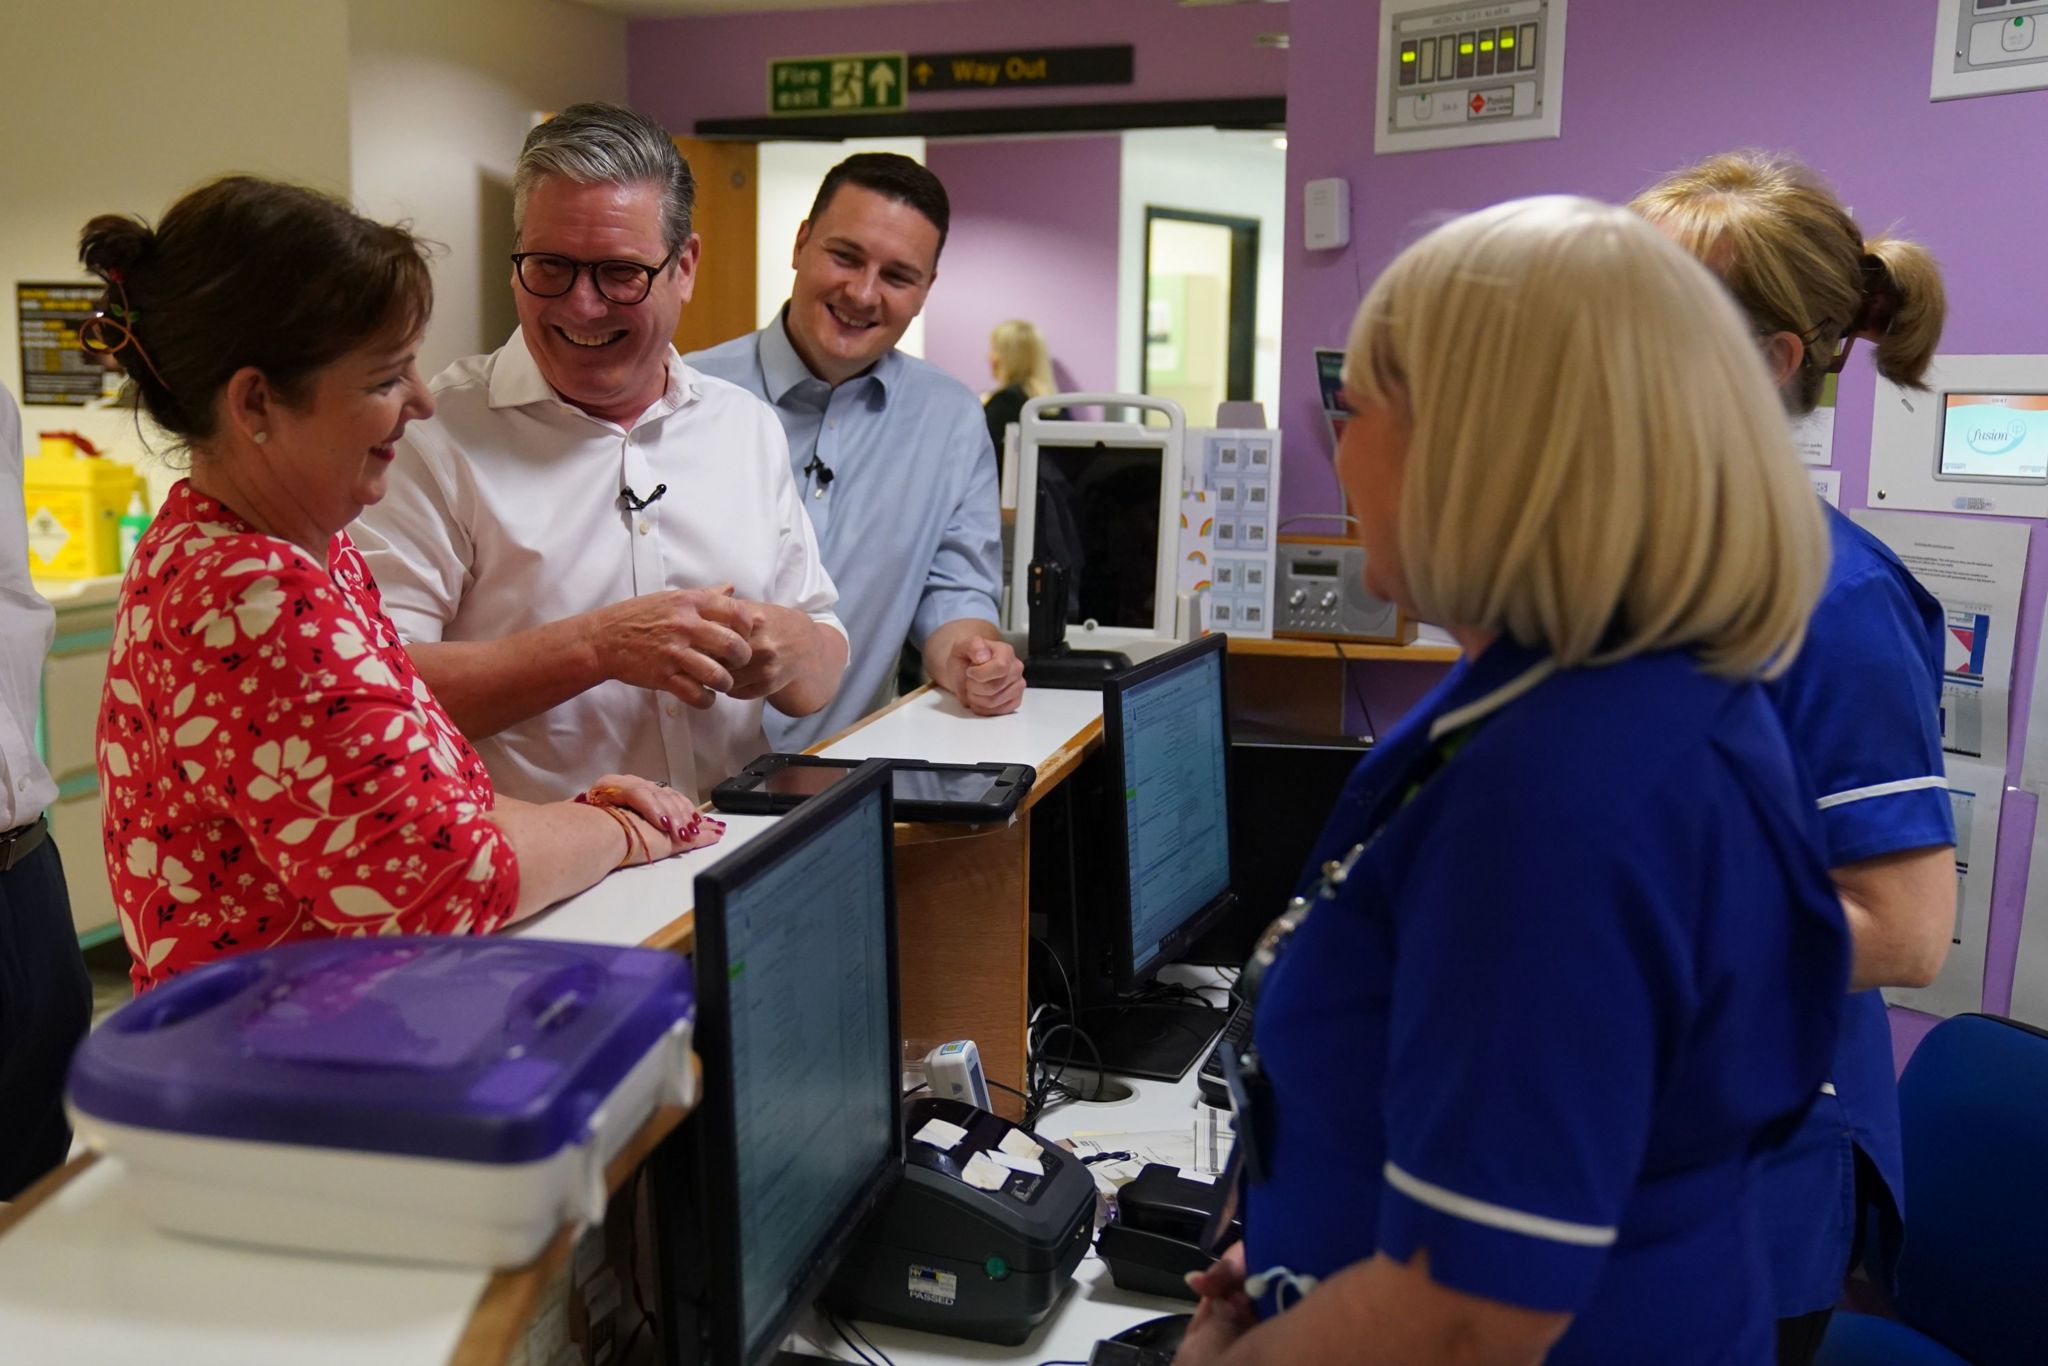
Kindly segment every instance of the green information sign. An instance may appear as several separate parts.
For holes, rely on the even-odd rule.
[[[768,108],[771,115],[790,116],[900,112],[905,108],[906,58],[903,52],[770,60],[768,72]]]

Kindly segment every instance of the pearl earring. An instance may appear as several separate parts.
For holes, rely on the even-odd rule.
[[[266,443],[270,435],[266,432],[260,431],[253,434],[252,439],[255,444],[261,445]]]

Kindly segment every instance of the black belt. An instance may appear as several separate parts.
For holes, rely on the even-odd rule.
[[[0,874],[4,874],[23,861],[43,843],[48,833],[47,816],[43,815],[28,824],[0,833]]]

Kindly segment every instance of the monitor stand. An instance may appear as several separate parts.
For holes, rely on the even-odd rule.
[[[1107,1005],[1081,1011],[1081,1026],[1099,1051],[1104,1072],[1165,1081],[1178,1081],[1207,1056],[1233,1013],[1226,1007],[1206,1007],[1180,1002],[1145,1002]],[[1094,1062],[1083,1046],[1077,1050],[1077,1062]]]

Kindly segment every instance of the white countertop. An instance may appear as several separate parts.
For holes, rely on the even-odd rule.
[[[207,1363],[211,1366],[355,1366],[359,1363],[446,1363],[490,1277],[485,1271],[286,1254],[175,1237],[152,1229],[126,1207],[120,1164],[103,1159],[65,1185],[0,1242],[0,1356],[10,1362],[79,1366],[133,1366],[141,1362]]]

